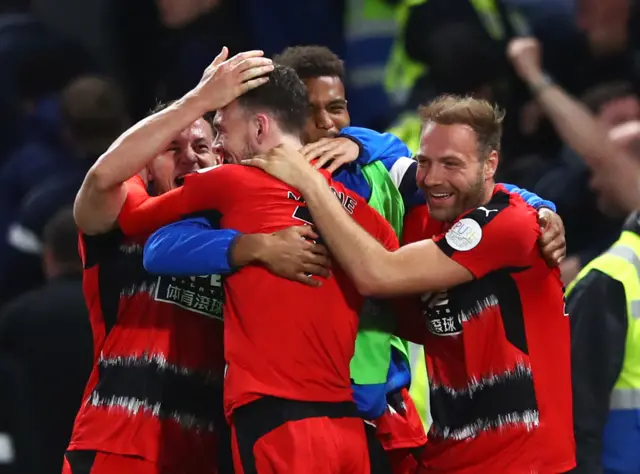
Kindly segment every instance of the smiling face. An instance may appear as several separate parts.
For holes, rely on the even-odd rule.
[[[180,186],[185,175],[191,172],[217,164],[219,158],[213,149],[213,131],[209,123],[203,119],[199,119],[175,137],[164,152],[158,155],[148,168],[150,181],[153,185],[156,194],[162,194]]]
[[[476,134],[470,126],[461,124],[444,125],[427,122],[422,132],[419,152],[417,156],[418,164],[417,183],[425,196],[432,218],[445,222],[452,222],[467,210],[480,206],[490,198],[493,190],[493,177],[497,163],[497,154],[494,150],[485,157],[480,156]]]
[[[307,88],[311,109],[305,132],[305,141],[311,143],[326,137],[334,137],[339,133],[341,129],[349,126],[350,122],[350,118],[347,107],[347,102],[345,98],[345,89],[342,80],[336,76],[322,76],[302,80]]]

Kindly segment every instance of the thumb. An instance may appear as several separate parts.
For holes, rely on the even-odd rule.
[[[225,46],[224,46],[221,51],[216,57],[212,63],[211,66],[216,67],[218,66],[228,58],[229,51],[227,47]]]

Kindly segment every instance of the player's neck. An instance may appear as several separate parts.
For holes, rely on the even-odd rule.
[[[496,183],[492,180],[486,183],[484,187],[483,198],[482,203],[479,204],[480,206],[488,204],[491,200],[495,191]]]
[[[290,146],[295,148],[298,149],[302,148],[302,142],[299,137],[298,137],[291,135],[283,135],[280,141],[280,144]]]

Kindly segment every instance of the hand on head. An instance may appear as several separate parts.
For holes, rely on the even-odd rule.
[[[268,82],[266,75],[272,71],[274,67],[271,59],[263,57],[264,51],[256,50],[240,53],[228,59],[228,48],[224,47],[221,52],[205,70],[199,83],[191,93],[201,101],[205,111],[213,111],[224,107],[245,93]]]

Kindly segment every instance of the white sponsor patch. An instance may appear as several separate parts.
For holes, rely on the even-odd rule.
[[[448,244],[454,249],[460,251],[467,251],[473,249],[480,243],[482,236],[482,230],[479,224],[474,220],[470,218],[464,218],[455,223],[453,227],[446,233],[445,238]]]

